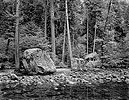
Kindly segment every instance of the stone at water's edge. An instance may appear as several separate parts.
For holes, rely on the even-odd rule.
[[[74,58],[71,59],[72,64],[71,68],[75,70],[77,70],[79,65],[76,59]]]
[[[24,59],[25,57],[24,61],[25,59],[27,63],[27,66],[26,63],[22,65],[24,65],[24,68],[28,68],[26,70],[29,72],[31,72],[43,74],[49,72],[55,72],[56,71],[56,67],[55,67],[54,63],[50,57],[50,55],[38,48],[34,48],[32,49],[28,49],[24,51]]]
[[[70,67],[74,70],[82,70],[83,65],[84,63],[84,59],[80,58],[73,58],[71,59],[72,63],[72,66]],[[83,63],[82,64],[82,62],[83,62]]]

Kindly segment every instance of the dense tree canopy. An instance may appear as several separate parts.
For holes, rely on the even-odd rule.
[[[104,59],[109,60],[113,59],[113,55],[115,52],[115,57],[118,53],[120,55],[124,53],[128,52],[128,32],[129,28],[128,24],[129,24],[128,20],[129,16],[129,6],[127,2],[123,0],[72,0],[68,0],[68,15],[69,27],[72,51],[72,56],[75,57],[83,58],[86,56],[86,52],[92,53],[93,49],[94,43],[96,43],[95,48],[96,52],[101,55],[101,53],[104,52],[103,56],[107,56],[109,57]],[[55,30],[54,28],[55,36],[55,44],[56,54],[60,62],[62,57],[62,53],[64,36],[64,32],[68,33],[68,29],[65,27],[66,23],[66,9],[65,0],[53,0],[53,10],[54,16],[52,20],[51,17],[51,0],[20,0],[19,14],[19,32],[20,36],[19,45],[20,54],[21,56],[23,51],[29,48],[39,47],[52,53],[51,30],[51,23],[50,25],[51,20],[54,24]],[[0,38],[2,42],[0,48],[0,53],[7,56],[12,57],[9,59],[14,59],[14,40],[16,21],[16,4],[15,0],[0,0]],[[66,50],[65,51],[65,59],[66,65],[69,61],[69,49],[68,51],[69,46],[67,45],[68,41],[67,33],[65,38],[66,42],[64,45]],[[101,39],[104,41],[102,45]],[[88,46],[86,45],[88,40]],[[45,33],[46,35],[48,37],[45,37]],[[96,37],[96,42],[94,41]],[[66,31],[63,30],[66,28]],[[103,46],[103,50],[102,52],[102,48]],[[88,31],[88,36],[87,34]]]

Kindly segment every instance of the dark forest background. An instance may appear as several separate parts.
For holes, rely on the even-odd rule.
[[[16,15],[16,11],[17,5],[16,0],[0,0],[0,64],[1,68],[15,68],[15,39],[17,22],[16,18],[19,22],[18,26],[19,40],[19,58],[22,59],[23,53],[26,49],[35,48],[40,48],[43,50],[53,54],[54,52],[54,56],[53,58],[56,65],[58,65],[62,62],[67,65],[71,64],[70,63],[71,57],[76,58],[82,58],[84,59],[86,55],[96,51],[99,55],[99,56],[102,61],[104,67],[114,67],[127,68],[129,63],[129,5],[127,2],[119,0],[67,0],[67,8],[66,7],[66,0],[20,0],[19,11],[19,15],[18,19]],[[65,44],[63,43],[65,38]],[[94,40],[96,45],[94,46]],[[66,8],[68,11],[66,13]],[[63,50],[65,51],[63,54]]]

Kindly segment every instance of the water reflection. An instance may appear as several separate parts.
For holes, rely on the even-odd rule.
[[[129,95],[128,97],[129,92],[128,85],[126,83],[122,82],[123,83],[112,83],[100,84],[99,86],[91,87],[87,87],[87,86],[83,84],[79,84],[75,86],[60,86],[56,89],[52,88],[53,87],[41,86],[35,86],[33,85],[29,86],[25,86],[19,85],[15,86],[15,84],[11,84],[5,85],[7,84],[1,84],[0,87],[1,88],[0,95],[1,100],[7,100],[11,99],[16,100],[129,100]]]

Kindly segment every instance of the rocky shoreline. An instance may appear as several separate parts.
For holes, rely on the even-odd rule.
[[[102,83],[113,82],[127,82],[125,83],[129,84],[129,70],[125,69],[121,70],[120,69],[114,70],[95,69],[89,69],[86,71],[71,71],[57,72],[53,74],[49,75],[41,75],[25,76],[17,76],[16,74],[12,73],[0,74],[0,84],[5,83],[3,84],[8,84],[15,83],[15,85],[22,84],[20,85],[25,85],[25,86],[33,84],[36,85],[45,85],[52,86],[56,87],[62,85],[60,86],[65,85],[63,86],[68,85],[85,84],[88,86],[91,86],[98,85]]]

